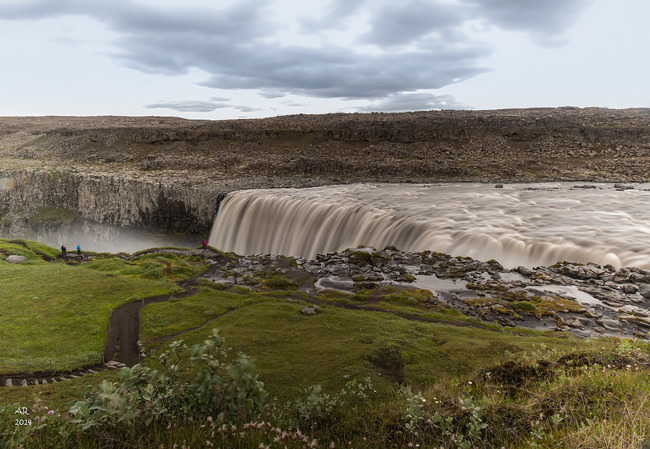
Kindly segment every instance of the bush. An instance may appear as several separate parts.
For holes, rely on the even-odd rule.
[[[159,361],[163,368],[158,370],[137,365],[132,368],[124,368],[119,372],[120,380],[117,384],[106,381],[89,393],[86,399],[76,402],[69,411],[74,417],[73,423],[82,431],[93,428],[99,432],[117,428],[133,432],[143,422],[147,427],[153,422],[165,424],[178,420],[192,418],[200,421],[212,416],[217,424],[247,422],[265,410],[267,394],[254,371],[254,365],[250,359],[240,353],[233,363],[225,364],[227,354],[223,347],[223,342],[215,329],[211,338],[200,345],[187,346],[180,341],[172,343],[167,351],[160,355]],[[195,371],[194,380],[190,379]]]

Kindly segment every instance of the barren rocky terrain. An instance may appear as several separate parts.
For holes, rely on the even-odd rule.
[[[594,108],[561,108],[481,111],[442,111],[401,113],[300,115],[261,119],[209,121],[154,117],[0,117],[0,215],[10,215],[20,209],[26,218],[48,207],[73,212],[77,218],[112,224],[201,233],[207,231],[222,193],[247,188],[306,186],[354,182],[436,182],[441,181],[528,182],[552,180],[634,182],[647,181],[650,171],[650,109],[611,110]]]

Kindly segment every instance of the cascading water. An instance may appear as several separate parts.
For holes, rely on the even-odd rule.
[[[435,251],[482,260],[496,259],[506,267],[548,265],[564,260],[650,268],[650,192],[642,189],[619,191],[611,185],[598,184],[591,188],[574,188],[575,184],[551,183],[530,185],[518,184],[495,190],[494,185],[467,183],[460,184],[426,185],[364,184],[301,189],[251,190],[229,194],[221,204],[209,240],[211,246],[241,254],[271,253],[312,258],[317,254],[365,245],[381,248],[392,245],[403,251]]]

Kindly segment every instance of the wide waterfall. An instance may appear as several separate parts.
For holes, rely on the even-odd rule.
[[[426,185],[362,184],[300,189],[249,190],[229,194],[222,202],[209,239],[211,246],[241,254],[269,253],[314,258],[317,253],[331,252],[364,245],[381,248],[391,245],[403,251],[434,251],[484,260],[495,259],[507,267],[549,265],[562,260],[650,268],[650,192],[647,185],[625,190],[606,184],[579,185],[575,183],[511,184],[498,189],[492,184],[463,183]]]

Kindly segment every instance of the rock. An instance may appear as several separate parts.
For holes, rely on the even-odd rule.
[[[105,366],[112,369],[119,368],[126,366],[124,363],[118,361],[112,360],[106,363],[105,362]]]
[[[566,325],[570,327],[581,329],[584,329],[585,326],[588,325],[588,320],[585,318],[577,317],[575,316],[566,321]]]
[[[29,261],[26,257],[18,255],[11,255],[6,258],[6,262],[14,264],[19,264]]]
[[[522,266],[518,266],[517,268],[513,270],[519,273],[524,276],[531,276],[534,272],[530,269],[526,267]]]
[[[320,307],[316,305],[314,305],[303,308],[301,311],[302,314],[308,316],[315,315],[320,311]]]
[[[630,305],[628,305],[621,307],[617,312],[619,313],[638,316],[645,317],[650,317],[650,313],[648,310],[642,309],[642,308]]]
[[[595,319],[596,323],[609,330],[617,330],[621,327],[621,323],[619,321],[612,319],[600,318],[602,319]]]
[[[619,317],[619,320],[634,323],[643,327],[650,328],[650,318],[634,316],[635,315],[625,315]]]
[[[627,294],[633,294],[639,291],[638,287],[636,285],[630,284],[626,284],[622,286],[622,288],[623,292]]]
[[[646,299],[650,299],[650,286],[644,286],[640,288],[639,292],[642,297]]]

